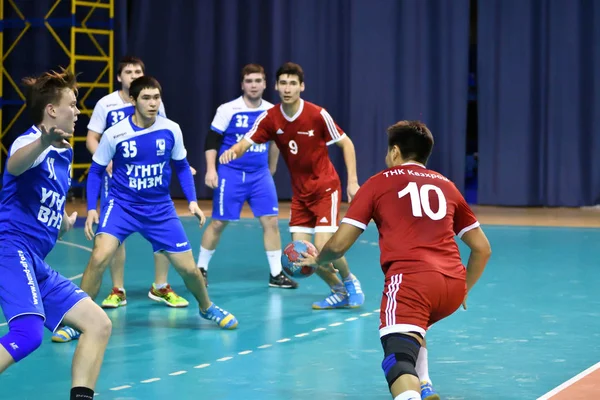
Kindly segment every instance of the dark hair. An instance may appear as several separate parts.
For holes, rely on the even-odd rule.
[[[299,65],[291,62],[287,62],[281,66],[277,71],[276,76],[276,81],[279,81],[279,77],[282,75],[295,75],[299,78],[299,83],[304,83],[304,73],[302,67]]]
[[[398,147],[404,160],[410,160],[425,164],[430,156],[434,143],[433,135],[425,124],[419,121],[408,121],[404,120],[396,123],[387,129],[388,139],[388,146],[390,149],[394,146]]]
[[[130,96],[137,101],[139,95],[143,89],[155,88],[158,89],[162,98],[162,89],[158,81],[154,78],[150,76],[145,75],[140,77],[133,80],[130,86],[129,91]]]
[[[120,75],[125,67],[129,65],[139,65],[144,73],[145,73],[145,65],[143,61],[139,58],[132,56],[124,56],[119,62],[117,69],[117,75]]]
[[[241,71],[241,81],[243,82],[245,78],[245,76],[254,73],[258,73],[262,74],[264,79],[266,80],[266,74],[263,67],[261,65],[252,63],[244,66]]]
[[[64,89],[70,89],[74,91],[77,96],[78,91],[76,79],[76,75],[72,72],[61,67],[61,72],[50,71],[42,74],[36,77],[29,77],[23,78],[22,82],[26,87],[26,104],[35,125],[41,124],[44,118],[45,109],[48,104],[58,105],[62,98]]]

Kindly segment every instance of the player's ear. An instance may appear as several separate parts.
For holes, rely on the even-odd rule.
[[[48,103],[46,107],[46,113],[53,118],[56,118],[56,114],[57,114],[55,106],[51,103]]]
[[[300,90],[302,93],[305,89],[305,85],[303,81],[300,85]]]

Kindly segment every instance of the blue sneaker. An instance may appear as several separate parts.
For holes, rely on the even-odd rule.
[[[64,343],[69,342],[73,340],[77,340],[80,337],[81,333],[76,330],[72,328],[67,326],[63,326],[56,330],[52,335],[51,339],[53,342]]]
[[[221,328],[230,330],[237,328],[238,322],[234,315],[224,310],[217,306],[212,302],[211,305],[204,313],[201,309],[200,311],[200,315],[202,318],[216,322]]]
[[[440,400],[440,396],[438,394],[433,388],[431,383],[422,380],[421,385],[421,399],[424,400]]]
[[[344,280],[344,284],[348,294],[348,307],[353,308],[357,308],[363,305],[365,300],[365,296],[361,288],[360,282],[355,276],[351,274],[350,279]]]
[[[332,290],[332,294],[331,294],[323,300],[319,302],[312,303],[312,309],[318,310],[344,308],[348,307],[348,294],[344,291]]]

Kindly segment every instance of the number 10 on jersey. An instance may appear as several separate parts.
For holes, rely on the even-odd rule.
[[[446,216],[447,212],[447,202],[441,189],[435,185],[429,184],[423,185],[419,188],[416,182],[410,182],[405,188],[398,192],[398,197],[401,198],[408,194],[410,197],[412,209],[412,213],[414,217],[423,217],[423,213],[432,220],[440,220]],[[437,194],[439,207],[437,211],[433,212],[430,205],[429,196],[429,191],[433,191]]]

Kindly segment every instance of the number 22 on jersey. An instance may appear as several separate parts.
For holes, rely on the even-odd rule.
[[[423,213],[432,220],[441,220],[447,215],[447,202],[443,192],[439,187],[431,184],[426,184],[419,187],[416,182],[410,182],[405,188],[398,192],[398,197],[402,198],[408,194],[410,197],[413,217],[423,217]],[[430,191],[434,191],[438,197],[438,201],[439,207],[435,213],[431,208],[429,197]]]

